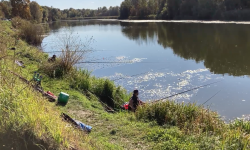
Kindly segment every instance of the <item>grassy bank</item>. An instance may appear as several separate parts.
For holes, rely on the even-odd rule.
[[[74,149],[115,149],[167,149],[171,150],[176,149],[184,149],[188,150],[193,149],[249,149],[250,145],[249,141],[250,135],[250,123],[239,120],[227,125],[219,118],[218,114],[195,104],[182,104],[170,101],[159,103],[145,105],[139,108],[135,114],[130,112],[123,111],[119,109],[119,105],[128,100],[129,96],[122,87],[117,87],[112,81],[93,77],[88,71],[72,69],[70,73],[54,77],[42,69],[46,63],[48,56],[42,53],[36,48],[21,40],[15,45],[15,38],[18,31],[16,28],[12,27],[10,22],[0,22],[0,36],[1,40],[0,45],[0,81],[1,85],[0,90],[0,138],[0,149],[6,148],[7,149],[22,147],[30,149],[40,148],[45,149]],[[45,91],[50,91],[57,95],[62,91],[70,95],[69,103],[65,106],[56,105],[56,103],[50,103],[35,91],[9,72],[9,69],[16,72],[29,80],[32,79],[34,71],[38,71],[44,76],[42,84]],[[61,112],[67,113],[74,118],[93,127],[92,132],[88,135],[72,127],[60,118]],[[16,59],[24,62],[26,67],[22,68],[13,63],[14,52],[6,49],[16,46]],[[108,105],[116,110],[116,113],[107,113],[104,105]],[[8,57],[2,57],[8,54]]]

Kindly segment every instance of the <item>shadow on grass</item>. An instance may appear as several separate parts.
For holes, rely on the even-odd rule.
[[[4,133],[2,133],[0,131],[0,149],[3,150],[48,150],[48,149],[52,150],[55,148],[50,147],[49,144],[45,143],[43,140],[39,139],[38,139],[33,135],[27,132],[21,135],[19,133],[12,131],[11,132],[10,130]]]
[[[56,105],[57,106],[65,107],[68,103],[63,103],[57,102]]]

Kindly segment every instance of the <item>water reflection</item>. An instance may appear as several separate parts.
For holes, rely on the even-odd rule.
[[[103,26],[104,25],[111,25],[115,26],[116,24],[116,26],[120,24],[119,22],[115,21],[105,21],[91,20],[88,20],[84,21],[68,21],[54,22],[50,24],[49,25],[50,28],[52,32],[58,32],[59,29],[67,27],[73,27],[82,26],[97,25]]]
[[[250,42],[249,38],[250,36],[250,30],[248,30],[249,25],[221,24],[199,24],[177,23],[121,23],[122,27],[123,27],[122,31],[125,36],[140,43],[148,43],[157,40],[158,44],[159,44],[165,48],[169,47],[173,50],[175,54],[186,59],[192,59],[197,62],[204,61],[204,65],[209,68],[212,73],[219,74],[227,74],[237,76],[250,75],[250,58],[249,60],[250,52]]]

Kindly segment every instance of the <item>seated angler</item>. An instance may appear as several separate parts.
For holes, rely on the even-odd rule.
[[[138,94],[139,96],[139,91],[138,90],[134,90],[133,92],[133,96],[130,98],[129,102],[129,106],[131,110],[135,112],[138,106],[141,105],[146,104],[140,100],[139,101]]]
[[[48,59],[48,62],[52,63],[50,62],[55,62],[56,60],[56,55],[53,55],[52,57]]]

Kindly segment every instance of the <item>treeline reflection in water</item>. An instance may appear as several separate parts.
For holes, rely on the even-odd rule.
[[[165,48],[169,47],[173,50],[175,54],[186,59],[192,59],[197,62],[204,61],[205,67],[209,68],[212,73],[219,74],[227,74],[237,76],[250,75],[250,31],[248,28],[250,25],[222,24],[202,24],[194,23],[196,24],[182,23],[121,23],[122,27],[122,31],[125,36],[132,40],[135,40],[140,43],[144,42],[146,43],[156,41]]]

